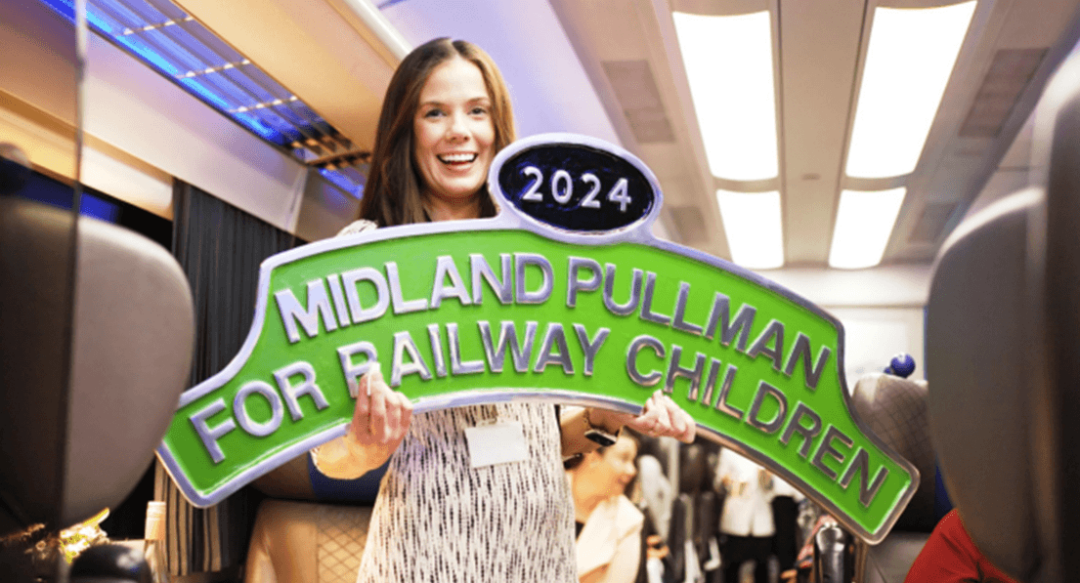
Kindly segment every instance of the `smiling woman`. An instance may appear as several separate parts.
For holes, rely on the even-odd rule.
[[[553,404],[515,401],[422,412],[413,417],[412,402],[397,389],[403,374],[423,373],[417,359],[403,367],[397,345],[387,380],[376,365],[359,378],[354,416],[346,434],[311,451],[312,467],[332,479],[355,479],[385,466],[357,582],[475,580],[478,576],[508,582],[575,582],[572,517],[562,459],[597,448],[598,435],[613,438],[623,426],[692,441],[696,429],[692,419],[659,391],[640,416],[590,409],[560,416]],[[494,216],[495,208],[485,182],[494,156],[514,139],[513,117],[505,83],[488,56],[469,42],[438,39],[418,47],[404,59],[391,81],[384,103],[359,220],[342,231],[343,235],[399,225]],[[401,273],[416,272],[419,258],[404,251],[386,266],[391,296]],[[289,319],[318,320],[310,292],[307,312],[287,295],[278,298]],[[393,299],[395,313],[427,309],[427,299],[414,297],[405,305]],[[465,305],[474,306],[463,284],[450,293]],[[434,281],[439,283],[454,262],[448,258],[437,266]],[[445,286],[438,285],[429,306],[436,310]],[[479,354],[482,339],[478,335],[465,353]],[[540,372],[556,357],[549,355],[539,364]],[[522,257],[516,275],[533,259]],[[459,363],[464,374],[473,369],[470,363]],[[412,342],[401,350],[417,353]],[[342,299],[331,282],[331,296]],[[510,254],[500,264],[509,270]],[[294,324],[293,339],[301,341]]]
[[[454,218],[493,217],[496,210],[485,185],[487,170],[495,153],[509,145],[516,137],[510,97],[498,68],[485,52],[468,42],[439,39],[417,48],[398,68],[387,91],[384,104],[404,105],[400,107],[385,107],[379,121],[372,162],[361,205],[360,218],[384,226],[419,223],[438,219],[430,214],[441,192],[435,192],[443,180],[433,181],[429,178],[448,179],[467,204],[458,210],[477,209],[479,214],[458,216]],[[477,155],[471,163],[462,160],[461,153]],[[456,181],[462,175],[469,175],[469,180]],[[466,185],[472,185],[472,193],[466,192]]]
[[[420,103],[414,121],[415,148],[414,156],[425,186],[424,195],[425,210],[433,221],[479,216],[479,191],[486,179],[487,170],[492,160],[495,131],[491,118],[491,103],[481,71],[469,61],[457,56],[434,71],[421,92]]]

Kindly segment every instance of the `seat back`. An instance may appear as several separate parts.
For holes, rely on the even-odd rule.
[[[857,580],[873,583],[901,583],[936,523],[935,510],[935,456],[930,434],[927,383],[884,373],[876,373],[862,376],[856,384],[852,396],[853,405],[860,418],[883,442],[913,464],[919,473],[918,489],[886,538],[877,545],[870,546],[860,540],[854,545],[855,551],[854,565],[858,570]],[[825,572],[822,577],[836,579],[840,575]]]
[[[245,572],[245,583],[351,583],[355,582],[367,535],[372,508],[368,506],[340,505],[281,500],[265,499],[259,508],[248,554]]]
[[[987,208],[960,227],[946,244],[936,266],[927,309],[927,375],[934,387],[930,394],[931,429],[946,487],[977,547],[1002,569],[1014,576],[1027,576],[1038,562],[1034,493],[1031,431],[1035,426],[1031,398],[1035,385],[1028,348],[1040,349],[1030,337],[1034,332],[1028,311],[1035,308],[1028,280],[1030,266],[1027,246],[1030,226],[1040,211],[1042,197],[1039,191],[1028,191],[1011,196]]]
[[[1080,217],[1080,88],[1080,61],[1073,57],[1055,74],[1039,105],[1033,143],[1032,167],[1036,169],[1035,187],[1003,199],[964,222],[948,240],[938,259],[929,296],[927,322],[927,373],[935,387],[930,400],[931,426],[946,487],[974,543],[996,566],[1017,579],[1030,582],[1071,581],[1080,566],[1080,507],[1076,505],[1080,448],[1080,391],[1075,390],[1080,371],[1080,240],[1076,235]]]
[[[5,321],[0,330],[0,464],[0,535],[38,522],[54,529],[78,523],[104,508],[119,504],[143,475],[173,415],[189,373],[194,325],[191,296],[187,281],[173,257],[159,245],[127,229],[81,216],[73,231],[71,212],[24,200],[0,196],[0,299]],[[75,266],[59,264],[71,240],[74,231]],[[49,355],[69,354],[56,348],[70,345],[69,362],[45,362]],[[73,269],[73,277],[63,278],[66,269]]]
[[[907,379],[889,374],[875,373],[861,377],[857,382],[853,391],[852,400],[857,413],[871,431],[887,445],[914,465],[919,472],[919,482],[917,491],[894,526],[893,530],[931,532],[936,524],[934,508],[935,496],[935,456],[930,434],[928,387],[926,381]]]

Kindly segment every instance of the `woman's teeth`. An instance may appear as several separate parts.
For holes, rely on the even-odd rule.
[[[477,154],[447,154],[438,156],[441,162],[453,164],[454,163],[467,163],[472,162],[477,158]]]

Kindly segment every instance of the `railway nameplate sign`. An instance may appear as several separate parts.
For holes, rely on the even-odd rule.
[[[389,384],[413,400],[416,411],[510,400],[533,400],[603,407],[633,413],[660,387],[696,419],[700,434],[739,451],[791,483],[870,543],[884,538],[918,485],[917,471],[871,433],[853,412],[843,373],[844,338],[840,323],[815,305],[753,273],[709,255],[652,237],[650,227],[661,209],[661,193],[650,170],[632,155],[605,142],[568,134],[550,134],[519,141],[497,155],[489,174],[489,189],[502,211],[493,219],[409,225],[325,240],[269,257],[261,267],[256,318],[242,350],[224,370],[183,394],[176,417],[157,452],[184,493],[194,504],[207,507],[306,450],[344,433],[353,412],[352,382],[378,363]]]

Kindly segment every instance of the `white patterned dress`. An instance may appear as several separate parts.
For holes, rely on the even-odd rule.
[[[561,435],[554,405],[531,403],[503,403],[462,407],[416,414],[402,443],[392,456],[375,504],[357,583],[481,583],[577,583],[572,499],[562,466]],[[522,461],[472,468],[464,429],[493,422],[520,421],[524,429],[529,458]],[[341,235],[366,231],[375,224],[359,220],[342,230]]]
[[[572,500],[562,467],[559,427],[553,405],[529,403],[505,403],[435,411],[416,415],[403,442],[393,456],[378,493],[357,583],[424,582],[576,583]],[[463,429],[495,420],[522,422],[529,455],[528,460],[471,468]]]

